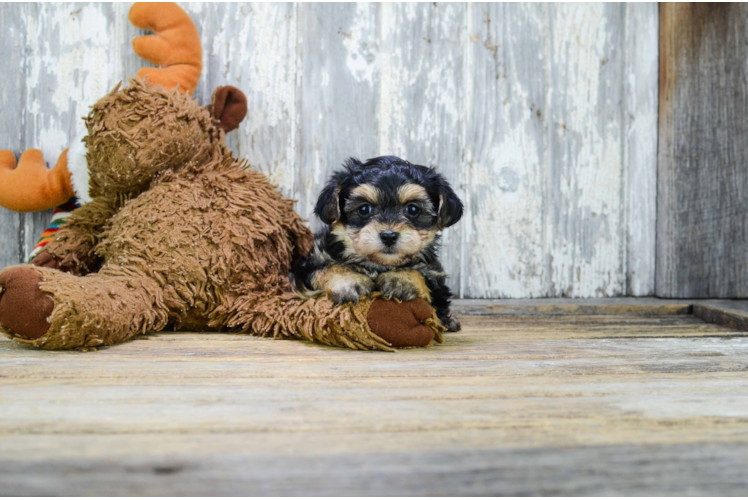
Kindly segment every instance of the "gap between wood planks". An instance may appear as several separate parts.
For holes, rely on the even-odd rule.
[[[648,297],[642,298],[562,299],[558,298],[544,299],[459,299],[453,301],[453,312],[459,316],[541,316],[574,315],[634,315],[653,316],[689,314],[704,321],[739,330],[748,331],[748,300],[663,299]]]

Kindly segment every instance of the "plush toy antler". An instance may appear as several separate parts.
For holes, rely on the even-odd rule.
[[[156,85],[161,85],[166,89],[172,89],[178,86],[179,90],[186,93],[193,93],[199,80],[202,68],[202,55],[200,37],[192,20],[180,7],[172,3],[135,3],[129,12],[129,19],[134,26],[153,31],[154,35],[143,36],[133,40],[133,47],[137,55],[148,61],[158,65],[162,68],[142,68],[136,75]]]
[[[50,209],[63,203],[74,195],[67,166],[67,148],[60,156],[56,166],[52,170],[48,170],[40,150],[36,149],[29,149],[22,154],[17,168],[14,154],[7,150],[0,151],[0,206],[19,212],[30,212]]]

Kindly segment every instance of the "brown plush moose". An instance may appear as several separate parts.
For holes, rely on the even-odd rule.
[[[11,266],[0,273],[0,332],[19,342],[47,349],[106,346],[122,342],[138,334],[168,328],[198,331],[228,330],[256,335],[311,340],[334,346],[388,350],[393,347],[424,346],[439,338],[443,329],[430,306],[421,299],[404,303],[364,297],[358,304],[336,305],[327,298],[302,299],[293,292],[288,275],[293,261],[311,248],[311,234],[293,208],[293,201],[284,199],[266,177],[232,155],[223,142],[225,132],[236,127],[246,114],[246,98],[234,87],[217,88],[211,105],[201,108],[191,96],[202,69],[200,40],[193,21],[175,4],[135,4],[129,14],[132,24],[156,33],[133,41],[136,54],[163,67],[142,69],[126,88],[117,88],[95,104],[85,120],[86,134],[62,154],[55,169],[47,170],[38,150],[25,151],[16,169],[13,153],[0,151],[0,205],[19,211],[45,210],[76,194],[84,204],[72,213],[55,237],[29,265]]]

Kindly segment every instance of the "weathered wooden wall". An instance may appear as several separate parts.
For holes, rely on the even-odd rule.
[[[748,5],[737,3],[719,4],[663,4],[661,8],[661,35],[660,98],[657,269],[657,294],[666,297],[748,297]]]
[[[455,289],[462,297],[509,297],[647,295],[654,291],[655,260],[658,45],[658,11],[654,4],[194,4],[185,5],[202,35],[205,69],[196,97],[206,103],[216,85],[233,84],[246,91],[251,108],[247,121],[228,139],[231,147],[278,183],[286,195],[299,199],[296,210],[309,218],[316,194],[327,176],[348,156],[368,157],[392,153],[418,163],[438,165],[468,206],[464,221],[446,231],[443,255]],[[5,68],[1,88],[0,145],[18,152],[31,147],[41,148],[51,162],[80,128],[87,106],[143,64],[130,49],[130,40],[140,33],[126,22],[129,4],[0,4],[0,54]],[[48,220],[48,214],[18,215],[0,209],[0,266],[21,261]]]

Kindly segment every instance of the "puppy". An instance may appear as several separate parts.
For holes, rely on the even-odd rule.
[[[449,331],[459,331],[460,323],[450,312],[451,291],[445,283],[446,275],[438,259],[440,230],[456,223],[462,217],[463,205],[445,179],[433,169],[413,164],[391,155],[368,160],[365,164],[351,157],[345,164],[344,169],[334,173],[319,197],[314,212],[326,226],[315,235],[313,248],[308,256],[298,262],[293,271],[297,291],[305,297],[325,292],[337,303],[358,302],[360,296],[379,290],[386,297],[406,301],[421,297],[434,307],[440,320]]]

